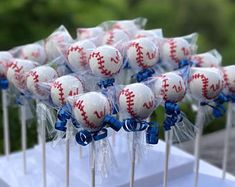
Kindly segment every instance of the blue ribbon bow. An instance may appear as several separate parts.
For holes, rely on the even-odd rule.
[[[186,66],[192,66],[193,63],[190,61],[186,59],[182,60],[181,60],[178,65],[179,70],[180,69]]]
[[[163,123],[164,125],[164,130],[166,131],[170,130],[172,126],[175,126],[175,124],[182,121],[183,119],[179,106],[175,103],[168,101],[166,101],[165,104],[165,112],[167,115],[167,116]]]
[[[140,82],[145,81],[155,73],[154,69],[150,68],[142,70],[137,73],[136,78],[137,82]]]
[[[0,88],[3,89],[7,89],[9,86],[9,82],[5,77],[1,77],[0,80]]]
[[[146,131],[146,143],[151,144],[157,144],[158,142],[159,137],[159,133],[158,124],[153,122],[149,122],[149,126]]]
[[[113,86],[113,85],[115,81],[115,79],[114,78],[110,78],[110,79],[101,80],[96,84],[101,88],[106,88],[112,86]]]
[[[113,130],[118,131],[122,128],[123,125],[124,124],[112,116],[110,115],[106,115],[103,120],[103,126],[108,126],[112,128]]]
[[[125,119],[123,122],[123,127],[125,131],[130,132],[142,131],[146,129],[148,125],[148,123],[147,122],[138,120],[134,118],[127,118],[129,119]]]

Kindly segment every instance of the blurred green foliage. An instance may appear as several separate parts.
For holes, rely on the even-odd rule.
[[[132,19],[136,17],[146,17],[148,21],[146,29],[158,28],[162,28],[165,36],[170,37],[183,35],[195,32],[200,34],[198,43],[199,45],[198,52],[204,52],[215,47],[223,56],[223,65],[233,64],[235,40],[235,24],[234,20],[235,16],[235,1],[233,0],[137,0],[58,0],[8,0],[6,1],[0,1],[0,50],[7,50],[15,46],[33,42],[46,37],[61,24],[65,25],[68,29],[74,38],[76,35],[76,28],[81,27],[90,27],[95,26],[106,20],[127,19]],[[16,108],[10,108],[10,115],[12,150],[20,149],[20,126]],[[31,146],[36,140],[36,130],[35,125],[29,125],[28,130],[29,138],[28,142]],[[224,127],[224,118],[216,121],[216,124],[207,127],[205,132],[210,132]],[[194,120],[194,114],[189,110],[190,106],[186,104],[181,106],[190,119]],[[161,122],[163,119],[163,109],[159,108],[155,113],[154,118]],[[2,149],[3,138],[1,132],[0,137],[0,146]],[[0,130],[2,133],[2,124]]]

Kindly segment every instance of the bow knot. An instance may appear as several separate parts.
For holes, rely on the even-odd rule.
[[[110,78],[110,79],[101,80],[96,84],[101,88],[106,88],[112,86],[113,86],[113,85],[115,81],[115,79],[114,78]]]
[[[5,78],[0,78],[0,88],[3,89],[7,89],[9,85],[9,83],[7,79]]]
[[[150,68],[142,70],[137,73],[136,78],[137,82],[141,82],[146,80],[150,77],[155,73],[154,69]]]
[[[146,143],[151,144],[157,144],[158,142],[159,137],[159,133],[158,124],[153,122],[149,122],[149,126],[146,131]]]

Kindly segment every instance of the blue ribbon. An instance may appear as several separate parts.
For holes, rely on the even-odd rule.
[[[158,142],[159,137],[159,133],[158,124],[153,122],[151,122],[150,121],[149,126],[146,131],[146,143],[151,144],[157,144]]]
[[[110,115],[106,115],[103,120],[103,126],[110,126],[113,130],[118,131],[122,128],[123,125],[124,124],[112,116]]]
[[[140,82],[145,81],[155,73],[154,69],[150,68],[142,70],[137,73],[136,78],[137,82]]]
[[[217,97],[217,98],[213,100],[215,104],[215,105],[210,104],[207,102],[201,102],[200,105],[203,106],[207,105],[208,106],[212,108],[213,109],[212,113],[215,118],[217,118],[221,117],[225,114],[226,110],[224,106],[223,105],[224,103],[229,101],[229,97],[222,93]]]
[[[179,106],[175,103],[168,101],[166,101],[165,104],[165,112],[167,115],[167,116],[163,123],[164,125],[164,130],[167,131],[171,129],[171,126],[175,126],[175,124],[182,121],[183,119]]]
[[[185,60],[181,60],[178,65],[179,70],[180,69],[186,66],[192,66],[193,63],[191,61],[184,59]]]
[[[1,77],[0,80],[0,88],[3,89],[7,89],[9,86],[9,81],[5,78]]]
[[[125,131],[130,132],[142,131],[146,129],[148,125],[148,122],[138,120],[134,118],[127,118],[129,119],[125,119],[123,122],[123,127]]]
[[[235,103],[235,95],[227,95],[228,101],[234,103]]]
[[[113,86],[113,85],[115,81],[115,79],[114,78],[110,78],[110,79],[101,80],[96,84],[101,88],[106,88],[112,86]]]

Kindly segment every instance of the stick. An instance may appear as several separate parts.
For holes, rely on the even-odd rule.
[[[65,186],[68,187],[69,187],[70,181],[70,176],[69,178],[70,174],[70,139],[69,141],[70,137],[70,125],[71,124],[67,123],[66,139],[66,175],[65,177],[66,181]]]
[[[135,133],[137,132],[133,132],[132,143],[132,154],[131,163],[131,167],[130,182],[130,187],[134,187],[135,171],[136,155],[136,142],[135,144],[137,134]]]
[[[223,168],[222,177],[224,179],[226,178],[227,164],[229,148],[229,142],[230,144],[229,140],[230,132],[232,125],[232,104],[230,101],[228,104],[227,118],[226,121],[226,128],[225,133],[224,144],[223,161],[223,165],[222,163],[223,167],[221,168]]]
[[[21,143],[23,155],[23,172],[26,176],[27,170],[27,160],[26,156],[27,142],[27,136],[26,121],[26,109],[25,105],[21,105],[20,107],[21,113]]]
[[[196,134],[195,145],[194,149],[195,151],[195,176],[194,187],[197,187],[198,186],[199,174],[200,155],[200,146],[201,138],[203,130],[204,120],[204,115],[203,110],[201,106],[199,106],[196,120],[196,124],[195,124],[198,129],[198,133]]]
[[[171,131],[169,130],[170,131],[166,131],[165,134],[165,154],[164,169],[164,175],[163,182],[163,186],[166,187],[168,186],[168,175],[169,159],[170,152],[171,142]]]
[[[95,151],[96,153],[95,148],[95,142],[93,141],[92,140],[90,148],[91,158],[91,187],[95,187],[95,169],[96,171],[95,166],[96,168],[95,163]]]
[[[8,106],[7,90],[4,90],[3,88],[2,93],[2,101],[3,107],[2,105],[3,109],[3,122],[4,138],[4,151],[5,155],[7,158],[8,159],[10,151],[10,146],[9,129],[9,119],[8,112],[8,108],[7,104]]]

